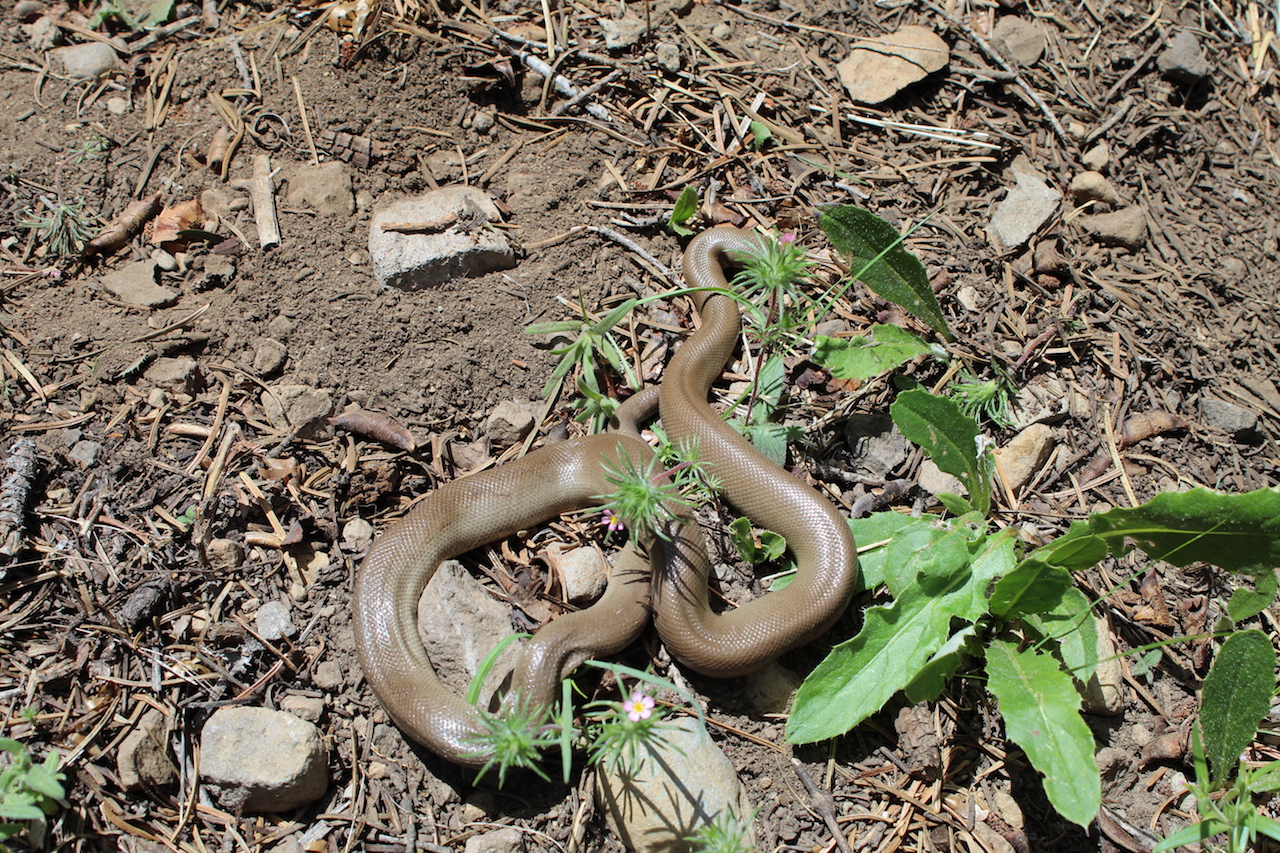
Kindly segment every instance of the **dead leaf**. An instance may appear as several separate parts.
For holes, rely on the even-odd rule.
[[[179,236],[179,232],[193,228],[204,223],[204,216],[200,198],[196,197],[175,206],[165,207],[155,219],[150,241],[153,245],[164,246],[168,244],[186,244],[189,240]]]

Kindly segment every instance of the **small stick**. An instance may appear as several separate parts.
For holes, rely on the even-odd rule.
[[[579,98],[580,90],[567,78],[557,73],[543,60],[525,51],[519,50],[513,50],[513,54],[534,71],[551,80],[557,91],[569,98]],[[602,121],[611,122],[612,118],[608,110],[602,105],[595,103],[583,104],[583,109],[596,118]]]
[[[25,438],[17,438],[11,448],[8,463],[9,473],[0,487],[0,557],[11,559],[20,551],[24,536],[25,528],[24,517],[38,466],[35,441]],[[7,566],[0,569],[0,582],[7,572]]]
[[[392,222],[382,223],[381,228],[385,231],[400,233],[435,233],[443,231],[458,221],[458,213],[450,212],[430,221],[412,222]]]
[[[254,158],[253,177],[249,180],[240,179],[230,182],[233,187],[248,192],[253,206],[255,222],[258,232],[260,247],[265,250],[280,245],[281,237],[274,196],[274,187],[269,155],[260,153]]]
[[[319,165],[318,155],[309,123],[303,97],[300,86],[295,76],[291,76],[290,81],[294,90],[300,114],[304,132],[312,157],[312,165]]]

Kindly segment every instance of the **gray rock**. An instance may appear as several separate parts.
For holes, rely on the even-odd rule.
[[[332,660],[325,660],[318,664],[313,673],[312,680],[317,688],[327,691],[335,691],[341,688],[344,683],[343,675],[340,666]]]
[[[1093,675],[1080,691],[1082,696],[1082,712],[1103,716],[1117,716],[1124,711],[1125,695],[1123,687],[1123,671],[1109,625],[1105,619],[1095,618],[1096,628],[1098,637],[1097,646],[1098,664]]]
[[[29,23],[35,20],[45,13],[48,9],[47,5],[41,0],[18,0],[13,6],[13,13],[16,18],[24,23]]]
[[[1147,235],[1147,225],[1145,213],[1141,207],[1129,207],[1109,213],[1081,217],[1077,220],[1083,229],[1102,245],[1117,246],[1134,251],[1138,250],[1145,244]]]
[[[381,285],[413,290],[436,286],[461,276],[479,276],[491,271],[512,268],[516,263],[513,248],[500,231],[482,223],[499,221],[501,215],[489,195],[473,187],[451,186],[393,204],[373,216],[370,226],[369,252],[377,281]],[[383,224],[429,226],[422,234],[383,230]]]
[[[243,546],[239,543],[230,539],[218,538],[210,541],[206,548],[206,553],[209,558],[211,568],[224,572],[237,568],[243,564],[245,555]]]
[[[285,601],[273,600],[265,603],[258,609],[255,620],[258,632],[262,639],[268,642],[272,642],[295,635],[297,630],[291,619],[289,606]]]
[[[150,259],[155,262],[159,269],[166,272],[171,272],[177,270],[179,265],[177,260],[173,255],[161,248],[155,248],[150,254]]]
[[[203,287],[217,287],[224,286],[234,278],[236,270],[234,261],[229,256],[214,254],[208,256],[204,263],[204,276]]]
[[[472,129],[481,134],[487,134],[495,127],[496,119],[496,114],[490,110],[481,110],[475,116],[472,123]]]
[[[200,770],[203,780],[225,808],[257,812],[287,811],[310,803],[324,794],[328,784],[327,753],[318,730],[314,725],[286,712],[254,707],[229,707],[217,710],[204,725],[201,736],[202,749]]]
[[[1062,197],[1059,192],[1034,175],[1024,172],[1015,174],[1016,185],[995,207],[988,229],[989,238],[1000,252],[1012,252],[1022,247],[1057,211]]]
[[[534,427],[534,416],[528,404],[517,401],[502,401],[494,409],[485,421],[485,433],[493,445],[499,448],[511,447],[523,440]]]
[[[86,439],[75,442],[68,454],[68,458],[85,469],[93,467],[96,463],[103,448],[100,443]]]
[[[1099,172],[1090,170],[1079,173],[1073,177],[1068,189],[1068,193],[1075,204],[1079,205],[1089,201],[1102,202],[1115,207],[1119,202],[1119,196],[1106,178]]]
[[[1047,38],[1041,26],[1035,22],[1007,15],[997,21],[992,32],[991,39],[993,46],[1006,57],[1025,67],[1031,66],[1040,60],[1047,46]]]
[[[159,357],[145,370],[144,379],[157,387],[173,393],[191,396],[198,392],[203,386],[203,377],[195,360],[188,356],[178,356],[174,357]]]
[[[782,714],[787,712],[803,680],[799,675],[775,661],[756,671],[740,679],[743,696],[759,714]]]
[[[1258,421],[1258,415],[1246,408],[1212,397],[1202,397],[1200,404],[1202,414],[1207,424],[1234,435],[1255,431]]]
[[[668,720],[660,734],[640,750],[636,767],[602,766],[597,771],[596,801],[605,814],[609,827],[627,849],[639,853],[687,853],[692,847],[687,839],[699,829],[727,813],[746,822],[752,814],[751,804],[731,762],[708,736],[702,723],[695,716]],[[747,843],[755,843],[754,825],[746,833]]]
[[[566,599],[573,603],[584,604],[595,601],[603,592],[608,583],[609,567],[602,554],[593,547],[580,547],[567,550],[557,542],[547,547],[547,559],[561,577],[564,587]]]
[[[288,694],[280,700],[280,709],[310,723],[317,723],[323,715],[325,707],[324,699],[319,697],[305,696],[293,694]]]
[[[360,549],[365,547],[372,541],[374,532],[372,525],[364,519],[357,517],[346,523],[342,529],[342,543],[355,549]]]
[[[333,399],[327,391],[300,384],[282,384],[271,387],[271,393],[263,395],[262,404],[264,413],[273,427],[282,433],[297,426],[300,434],[311,435],[325,426],[325,419],[333,412]]]
[[[273,338],[267,337],[260,337],[254,342],[253,370],[263,376],[269,376],[274,374],[282,368],[287,358],[287,349],[285,344]]]
[[[101,277],[101,285],[115,297],[126,304],[150,308],[159,308],[168,306],[176,302],[179,296],[178,292],[158,284],[156,276],[157,265],[154,261],[148,260],[130,263],[116,270],[107,273]]]
[[[1104,140],[1098,143],[1083,154],[1081,158],[1082,164],[1088,169],[1105,174],[1109,170],[1110,162],[1110,152],[1108,143]]]
[[[330,161],[317,166],[303,165],[293,170],[288,177],[288,191],[284,199],[287,206],[309,208],[322,216],[351,216],[356,208],[349,167],[341,161]]]
[[[509,827],[472,836],[465,842],[464,853],[523,853],[526,849],[525,834],[515,827]]]
[[[51,15],[43,15],[32,23],[20,25],[20,29],[27,38],[29,47],[36,53],[44,53],[52,49],[64,40],[61,29],[58,25],[58,17]]]
[[[906,87],[943,68],[949,61],[949,47],[936,33],[922,26],[906,26],[891,34],[854,43],[851,54],[836,66],[840,77],[853,101],[869,105],[877,105],[890,99]]]
[[[1044,424],[1032,424],[1021,431],[1004,447],[995,451],[997,462],[1009,489],[1015,493],[1029,483],[1034,476],[1046,463],[1055,445],[1055,440],[1052,429]]]
[[[122,786],[130,791],[167,785],[177,781],[177,773],[169,747],[169,718],[159,710],[152,708],[142,715],[137,725],[120,744],[117,755],[117,770]]]
[[[854,413],[847,420],[845,426],[845,440],[853,452],[859,467],[875,477],[882,478],[905,462],[910,449],[910,444],[896,427],[888,414]]]
[[[952,494],[963,496],[967,495],[967,490],[959,479],[950,474],[941,471],[931,459],[927,459],[922,462],[919,472],[917,483],[920,488],[933,495]]]
[[[1209,75],[1211,67],[1197,38],[1190,30],[1180,29],[1169,42],[1167,47],[1157,58],[1157,65],[1160,71],[1172,79],[1187,84],[1195,84]]]
[[[678,45],[671,42],[660,42],[656,47],[655,52],[658,65],[670,73],[677,73],[681,67],[681,55]]]
[[[440,678],[450,689],[459,694],[465,693],[484,659],[502,639],[513,632],[510,607],[495,600],[488,590],[457,562],[450,560],[441,565],[425,589],[418,605],[418,625],[419,635]],[[518,657],[518,648],[513,644],[505,650],[491,672],[482,695],[482,706],[488,707],[494,690],[512,669]]]
[[[634,14],[629,13],[616,20],[601,17],[599,21],[604,37],[606,47],[611,50],[619,50],[635,44],[646,32],[646,23],[643,18]]]
[[[60,48],[49,52],[49,56],[55,68],[70,77],[78,79],[90,79],[99,77],[119,68],[115,50],[104,42],[92,41]]]

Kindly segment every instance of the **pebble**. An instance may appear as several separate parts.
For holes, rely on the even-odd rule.
[[[287,811],[312,802],[324,794],[328,784],[328,755],[316,726],[287,712],[255,707],[228,707],[216,710],[203,727],[201,735],[201,779],[224,807],[232,811],[269,812]]]
[[[522,853],[526,850],[525,833],[514,827],[505,828],[472,836],[465,842],[464,853]]]
[[[235,541],[223,538],[218,538],[210,541],[206,548],[206,552],[209,558],[211,568],[217,571],[227,572],[235,569],[243,564],[245,554],[243,546]]]
[[[178,778],[169,747],[169,718],[158,709],[150,708],[139,720],[136,727],[121,741],[117,754],[117,770],[121,784],[126,790],[133,791],[149,787],[154,788],[173,783]]]
[[[150,254],[150,258],[161,271],[170,272],[177,270],[179,265],[176,257],[164,249],[156,248]]]
[[[262,409],[273,428],[282,433],[296,427],[304,437],[310,437],[324,429],[327,424],[326,419],[333,411],[333,400],[329,392],[301,384],[282,384],[271,387],[272,393],[262,395]]]
[[[1145,212],[1139,207],[1129,207],[1109,213],[1081,217],[1077,220],[1083,229],[1102,245],[1117,246],[1135,251],[1145,245],[1147,234],[1147,226]]]
[[[1190,30],[1180,28],[1169,42],[1165,50],[1161,52],[1157,58],[1157,66],[1162,73],[1174,80],[1188,84],[1195,84],[1209,75],[1211,68],[1198,39]]]
[[[103,448],[100,443],[86,439],[78,441],[73,445],[68,454],[68,458],[84,469],[92,468],[96,463]]]
[[[612,831],[627,849],[636,853],[665,853],[688,850],[686,839],[700,828],[728,813],[746,822],[754,812],[731,762],[707,734],[704,725],[694,716],[665,720],[661,734],[642,746],[634,765],[624,767],[621,760],[612,767],[602,764],[597,771],[596,799]],[[755,840],[754,825],[745,834],[749,843]]]
[[[1046,463],[1055,445],[1055,440],[1052,429],[1044,424],[1033,424],[1020,431],[1005,447],[994,451],[1009,490],[1015,493],[1027,485]]]
[[[1125,704],[1125,692],[1123,688],[1123,671],[1109,625],[1106,621],[1095,617],[1097,636],[1097,667],[1082,691],[1082,712],[1103,716],[1117,716],[1123,712]]]
[[[280,704],[281,709],[301,719],[311,723],[317,723],[323,714],[325,706],[323,698],[289,694],[281,699]]]
[[[1085,171],[1075,175],[1072,179],[1068,189],[1068,193],[1075,204],[1079,205],[1091,201],[1105,203],[1112,206],[1119,205],[1119,196],[1104,175],[1096,171]]]
[[[962,496],[966,495],[967,491],[959,479],[950,474],[941,471],[932,460],[926,459],[921,465],[917,480],[918,487],[935,496],[942,494],[954,494]]]
[[[609,567],[602,554],[593,547],[582,547],[567,549],[559,543],[553,543],[547,547],[547,559],[562,579],[566,599],[573,603],[584,604],[596,601],[608,585]]]
[[[988,228],[988,236],[1000,252],[1010,252],[1019,249],[1057,212],[1061,199],[1061,194],[1038,177],[1027,172],[1017,172],[1015,176],[1016,184],[1001,201],[996,204]]]
[[[943,68],[949,61],[949,47],[935,32],[923,26],[906,26],[891,34],[855,43],[850,53],[837,67],[840,78],[853,101],[869,105],[877,105],[889,100],[908,86]]]
[[[496,121],[495,112],[488,110],[482,110],[475,115],[472,125],[472,129],[481,134],[487,134],[494,129]]]
[[[1205,422],[1209,425],[1234,435],[1249,433],[1257,429],[1258,415],[1248,409],[1220,399],[1206,396],[1201,399],[1200,406]]]
[[[660,67],[673,74],[679,72],[681,65],[681,57],[679,48],[676,44],[669,42],[660,42],[656,47],[656,60]]]
[[[312,681],[317,688],[330,692],[339,690],[344,684],[343,675],[341,669],[337,663],[331,660],[321,661],[315,668],[312,677]]]
[[[93,41],[55,49],[49,54],[54,66],[67,76],[78,79],[94,79],[115,70],[118,66],[115,50],[104,42]]]
[[[262,639],[268,642],[274,642],[283,638],[292,636],[298,631],[291,619],[289,605],[282,601],[274,600],[265,603],[258,609],[255,619],[258,632]]]
[[[500,640],[512,632],[510,607],[495,600],[488,590],[456,561],[450,560],[441,565],[426,587],[417,608],[419,634],[441,680],[452,690],[460,694],[465,693],[480,664]],[[480,705],[487,707],[490,695],[512,669],[520,648],[514,644],[505,649],[486,681]]]
[[[116,96],[106,99],[105,104],[107,111],[113,115],[120,116],[128,113],[130,108],[128,99]]]
[[[726,22],[721,22],[713,27],[712,32],[712,37],[721,42],[725,42],[732,38],[733,32],[732,26]]]
[[[342,543],[355,549],[360,549],[365,547],[372,541],[374,532],[373,526],[365,519],[357,517],[350,520],[342,527]]]
[[[285,344],[273,338],[264,336],[257,339],[254,344],[254,353],[252,365],[254,371],[262,376],[269,376],[278,372],[283,366],[287,357],[287,349]]]
[[[991,35],[992,44],[1004,56],[1025,67],[1030,67],[1040,60],[1047,46],[1047,38],[1043,29],[1036,23],[1019,17],[1006,15],[998,19]]]
[[[499,403],[485,421],[485,433],[493,445],[498,448],[506,448],[516,445],[525,438],[534,427],[535,419],[529,404],[524,401],[507,400]]]
[[[1089,170],[1105,173],[1109,171],[1110,163],[1110,152],[1108,143],[1104,140],[1092,147],[1082,155],[1081,162]]]
[[[156,387],[172,393],[193,396],[203,387],[203,376],[196,361],[189,356],[157,357],[144,373],[144,379]]]
[[[635,14],[627,13],[618,19],[600,18],[599,21],[606,46],[610,50],[620,50],[634,45],[646,33],[646,23],[643,18]]]

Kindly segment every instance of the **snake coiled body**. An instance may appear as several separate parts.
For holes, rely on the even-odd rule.
[[[731,677],[747,673],[826,630],[845,609],[857,582],[856,550],[847,525],[832,505],[808,486],[773,464],[721,420],[706,398],[734,347],[740,323],[736,302],[724,295],[694,294],[704,323],[676,352],[659,389],[640,393],[619,408],[619,431],[546,446],[518,461],[443,485],[377,539],[356,578],[353,605],[356,651],[367,681],[395,722],[410,738],[457,764],[480,766],[489,758],[470,740],[483,730],[479,710],[451,692],[437,677],[417,634],[416,606],[423,589],[442,561],[573,509],[594,504],[614,488],[604,477],[604,463],[648,461],[652,452],[638,437],[634,424],[657,404],[669,438],[676,443],[696,439],[699,458],[720,482],[727,500],[755,523],[784,535],[797,561],[797,578],[785,588],[724,614],[713,614],[708,603],[706,549],[698,526],[684,516],[669,541],[629,544],[617,558],[605,595],[591,607],[550,622],[527,644],[514,676],[514,694],[525,709],[547,709],[555,700],[559,682],[587,658],[614,654],[634,641],[654,613],[660,636],[677,659],[706,676]],[[699,234],[685,251],[684,274],[691,288],[726,288],[723,263],[757,247],[751,233],[723,226]]]

